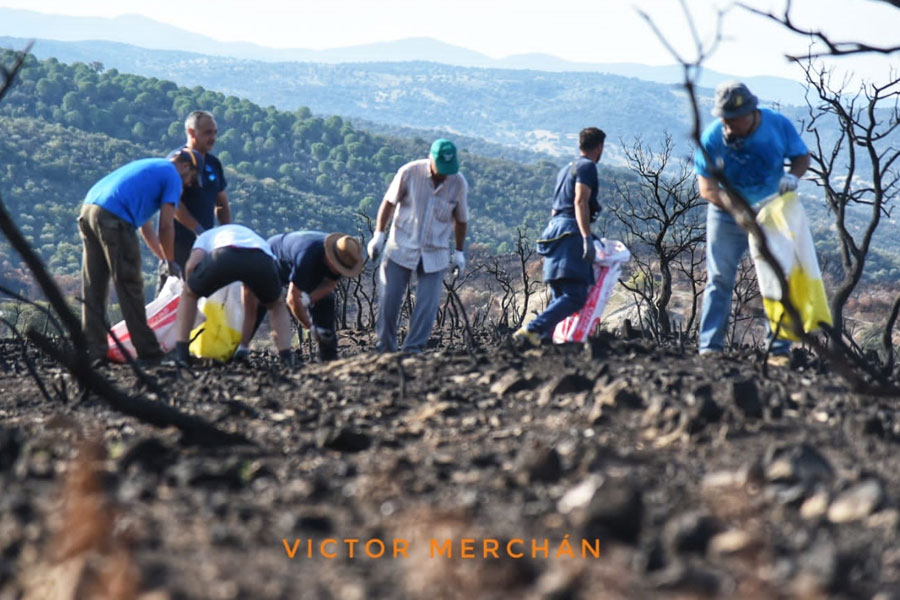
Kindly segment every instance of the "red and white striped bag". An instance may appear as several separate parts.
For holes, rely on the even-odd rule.
[[[615,284],[618,280],[622,265],[630,259],[631,253],[621,241],[604,239],[594,240],[595,250],[594,271],[595,283],[589,290],[587,299],[582,309],[557,324],[552,337],[554,343],[583,342],[594,330],[599,323]]]
[[[183,283],[181,279],[169,276],[158,296],[145,307],[148,324],[155,334],[163,352],[168,352],[174,348],[177,335],[176,325],[177,311],[183,287]],[[136,357],[136,353],[124,319],[112,327],[112,331],[123,345],[132,358]],[[108,347],[107,358],[112,361],[122,363],[126,362],[125,358],[112,337],[108,335]]]

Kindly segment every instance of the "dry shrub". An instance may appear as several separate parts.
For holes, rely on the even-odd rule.
[[[46,553],[48,557],[39,565],[29,583],[25,600],[132,600],[139,596],[139,575],[128,544],[121,532],[116,532],[117,510],[103,486],[102,467],[106,454],[102,445],[95,442],[83,442],[68,470],[62,490],[61,507],[52,540]]]

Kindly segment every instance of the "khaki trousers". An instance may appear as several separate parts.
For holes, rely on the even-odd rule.
[[[83,244],[82,279],[82,326],[88,345],[91,360],[105,357],[107,352],[107,327],[108,319],[106,309],[109,292],[109,282],[112,278],[124,318],[133,344],[140,358],[158,358],[163,354],[155,335],[147,323],[146,317],[139,243],[135,229],[129,224],[97,205],[84,204],[78,219],[79,231]]]

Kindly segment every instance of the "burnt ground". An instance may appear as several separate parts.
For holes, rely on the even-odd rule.
[[[163,366],[150,369],[178,408],[250,439],[253,445],[218,448],[194,444],[173,428],[158,429],[114,412],[94,395],[83,396],[68,375],[30,350],[54,401],[41,396],[14,342],[4,342],[0,365],[0,598],[289,599],[460,598],[900,598],[900,444],[898,399],[855,396],[843,381],[803,351],[795,351],[793,368],[764,371],[755,352],[709,360],[683,349],[606,336],[589,344],[518,352],[498,346],[471,358],[464,349],[435,350],[416,356],[357,354],[329,364],[306,363],[290,373],[279,369],[266,354],[254,353],[250,365],[200,366],[191,372]],[[127,367],[111,366],[102,371],[131,393],[148,395]]]

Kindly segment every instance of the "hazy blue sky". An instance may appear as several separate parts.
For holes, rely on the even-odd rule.
[[[431,37],[497,58],[517,53],[540,52],[575,61],[671,64],[674,60],[635,12],[636,5],[650,14],[675,46],[689,56],[692,50],[687,25],[678,0],[566,0],[558,3],[545,0],[299,0],[272,1],[222,0],[195,4],[181,0],[108,0],[0,0],[0,6],[79,16],[113,16],[136,13],[225,41],[248,41],[268,46],[320,49],[421,36]],[[768,74],[800,78],[799,71],[782,57],[785,51],[804,52],[809,40],[786,32],[775,24],[737,8],[730,8],[722,21],[726,38],[706,65],[715,70],[743,75]],[[874,44],[891,44],[900,39],[900,10],[878,0],[794,0],[792,13],[799,24],[819,29],[838,39],[865,40]],[[702,37],[712,36],[716,11],[733,4],[724,0],[686,0]],[[848,67],[869,77],[885,78],[890,66],[900,68],[900,56],[839,60],[838,68]],[[745,0],[749,4],[765,10],[784,11],[785,0]]]

